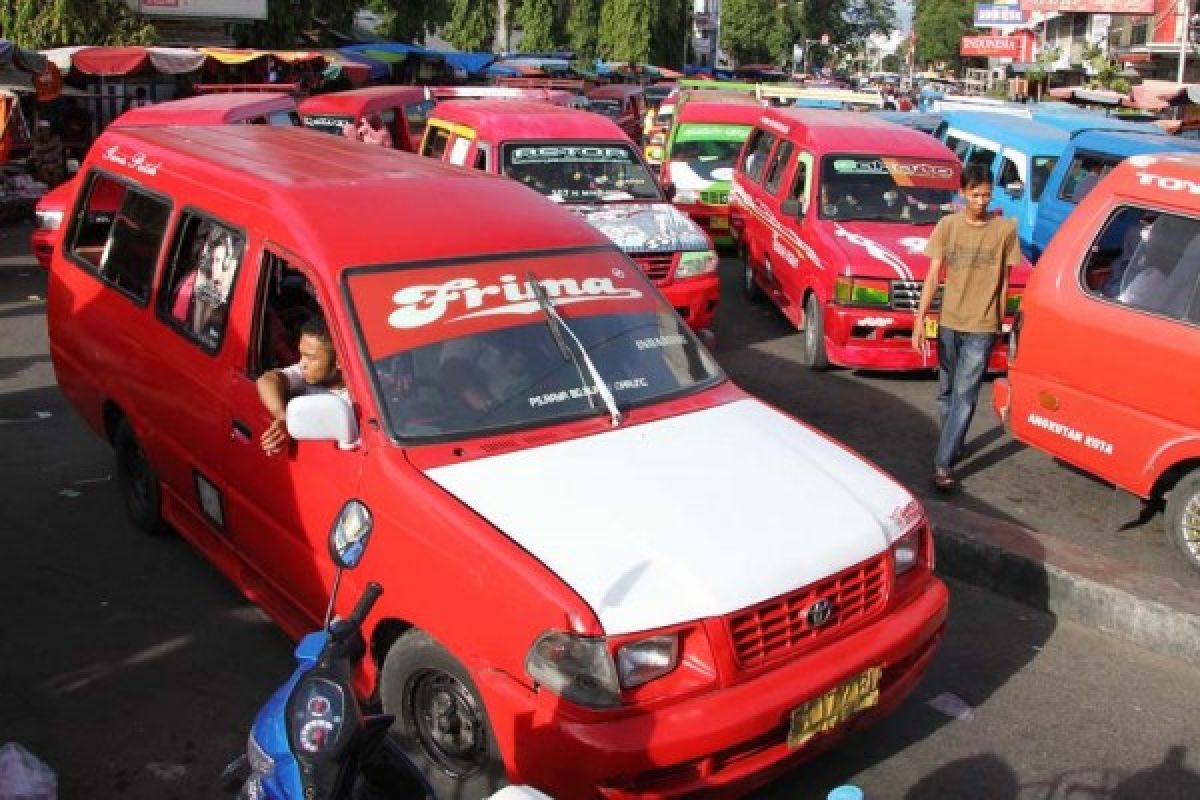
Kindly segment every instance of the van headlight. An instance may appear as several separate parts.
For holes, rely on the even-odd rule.
[[[918,564],[920,557],[922,526],[918,526],[900,539],[892,547],[895,575],[898,577],[909,571]]]
[[[684,278],[695,277],[716,272],[718,265],[718,255],[713,251],[686,251],[682,253],[678,266],[675,273],[676,278]]]
[[[683,204],[695,204],[700,202],[700,194],[698,190],[690,189],[677,189],[673,202]]]
[[[617,672],[603,637],[585,637],[561,631],[547,631],[538,638],[528,652],[525,665],[527,673],[535,680],[563,698],[589,708],[611,708],[620,704]]]
[[[641,685],[671,672],[678,665],[679,637],[675,634],[657,636],[623,645],[618,649],[616,661],[620,685],[626,689]]]
[[[39,229],[50,230],[57,230],[61,225],[64,214],[62,210],[49,210],[45,211],[37,210],[35,213],[35,227]]]

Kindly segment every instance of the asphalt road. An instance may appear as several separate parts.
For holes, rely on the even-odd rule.
[[[255,710],[292,669],[291,643],[186,544],[175,538],[148,539],[126,525],[114,483],[111,452],[84,427],[55,389],[44,336],[45,278],[26,253],[27,229],[0,228],[0,515],[0,564],[5,565],[0,600],[7,613],[0,630],[0,742],[19,741],[57,770],[62,798],[209,798],[218,794],[215,777],[228,756],[240,751]],[[866,789],[868,798],[1015,800],[1109,797],[1151,800],[1200,797],[1199,671],[967,586],[953,584],[949,633],[928,677],[898,714],[757,793],[760,798],[817,798],[847,779]],[[933,444],[932,384],[928,379],[870,376],[844,371],[810,376],[794,363],[799,341],[777,314],[730,295],[721,311],[721,358],[731,374],[751,390],[843,439],[923,493]],[[1106,539],[1091,523],[1103,516],[1105,489],[1036,454],[1009,447],[982,412],[975,433],[984,440],[960,503],[1047,529],[1054,525]],[[1112,537],[1115,548],[1151,552],[1161,537],[1152,521],[1142,542],[1129,532]],[[780,502],[779,498],[747,498],[747,502]]]

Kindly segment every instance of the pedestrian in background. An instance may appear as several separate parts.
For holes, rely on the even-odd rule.
[[[941,429],[934,462],[934,484],[940,490],[953,490],[958,484],[952,468],[957,461],[974,412],[980,388],[996,338],[1002,328],[1010,269],[1019,263],[1020,253],[1014,220],[988,214],[992,193],[992,178],[986,166],[969,164],[962,170],[961,185],[966,205],[963,210],[943,217],[935,227],[924,252],[931,260],[918,305],[912,336],[912,347],[923,353],[928,346],[924,320],[939,284],[944,284],[937,335],[939,386],[937,406]]]
[[[39,181],[53,188],[65,180],[65,157],[63,143],[60,137],[53,132],[49,121],[44,119],[37,122],[35,128],[36,132],[31,147],[29,162],[30,169],[34,177]]]

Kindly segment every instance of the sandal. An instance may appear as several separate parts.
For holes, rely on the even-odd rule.
[[[943,491],[951,491],[958,488],[958,481],[949,469],[941,468],[936,468],[934,475],[934,483],[936,488]]]

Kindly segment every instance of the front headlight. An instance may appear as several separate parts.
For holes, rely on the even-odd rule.
[[[700,195],[699,191],[691,189],[678,189],[673,200],[675,203],[690,204],[700,203]]]
[[[844,305],[871,306],[890,306],[890,284],[888,280],[851,277],[840,277],[835,280],[834,297],[836,303]]]
[[[716,273],[718,265],[718,255],[713,251],[690,251],[682,253],[676,272],[676,278],[686,278],[699,276],[712,273]]]
[[[896,542],[893,546],[893,554],[895,575],[898,577],[907,572],[917,565],[920,557],[920,550],[922,527],[918,526]]]
[[[628,689],[648,682],[671,672],[678,665],[679,640],[677,635],[671,634],[653,637],[621,646],[617,652],[617,670],[621,686]]]
[[[606,640],[598,637],[584,637],[561,631],[548,631],[538,638],[528,652],[525,665],[527,673],[535,680],[563,698],[590,708],[609,708],[619,705],[619,685],[616,670],[608,650]]]
[[[54,230],[58,229],[61,225],[64,215],[63,211],[43,211],[39,210],[35,212],[35,225],[37,229]]]

